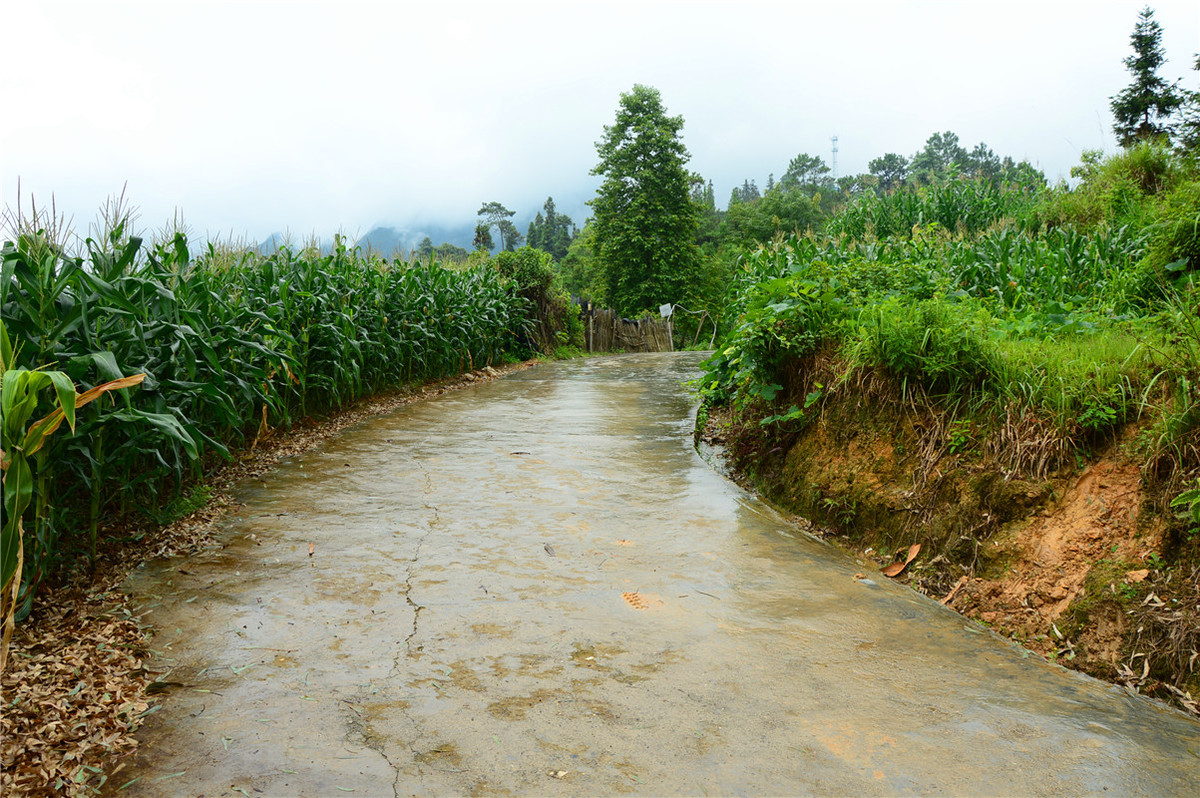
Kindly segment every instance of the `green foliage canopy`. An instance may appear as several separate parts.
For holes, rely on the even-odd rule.
[[[1181,152],[1194,160],[1200,159],[1200,91],[1184,89],[1182,93],[1179,109],[1179,118],[1175,125],[1174,132]],[[1200,54],[1196,54],[1193,69],[1200,71]]]
[[[878,178],[881,190],[889,190],[902,184],[907,176],[908,166],[908,159],[896,153],[887,153],[870,161],[868,165],[870,173]]]
[[[695,238],[698,225],[697,208],[689,195],[690,176],[684,166],[690,157],[679,136],[684,123],[681,116],[668,116],[657,89],[637,84],[632,91],[622,94],[614,125],[606,126],[596,149],[601,160],[591,173],[605,178],[593,202],[596,248],[612,303],[619,312],[632,315],[663,303],[684,300],[697,271],[699,258]]]
[[[484,203],[476,214],[483,220],[476,228],[475,245],[477,249],[483,248],[490,249],[490,230],[494,225],[499,232],[501,251],[512,251],[522,244],[523,238],[511,220],[515,212],[508,209],[501,203],[493,201]],[[480,232],[480,227],[486,227],[488,234],[485,239]],[[484,242],[489,245],[483,247]]]
[[[800,189],[812,193],[819,190],[827,190],[833,187],[833,180],[829,177],[830,169],[824,162],[822,158],[804,153],[800,153],[790,161],[787,169],[780,180],[780,185],[787,190]]]
[[[476,250],[481,250],[490,252],[494,247],[494,241],[490,231],[490,227],[485,222],[480,222],[476,227],[473,241],[473,245]]]

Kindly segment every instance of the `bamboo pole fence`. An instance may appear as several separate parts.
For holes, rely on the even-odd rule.
[[[639,319],[620,318],[613,310],[596,307],[589,302],[585,302],[579,307],[584,323],[586,349],[590,352],[665,352],[674,351],[671,326],[668,319],[647,315]]]

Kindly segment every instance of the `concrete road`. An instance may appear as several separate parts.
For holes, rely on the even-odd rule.
[[[1033,657],[952,612],[874,573],[804,534],[709,468],[690,446],[694,403],[680,383],[696,371],[696,354],[661,354],[601,358],[542,366],[376,418],[244,489],[244,506],[227,524],[228,548],[214,555],[147,566],[129,585],[162,631],[152,644],[178,683],[144,728],[138,759],[109,782],[110,791],[136,777],[119,795],[292,796],[513,795],[1200,795],[1200,724],[1176,712]]]

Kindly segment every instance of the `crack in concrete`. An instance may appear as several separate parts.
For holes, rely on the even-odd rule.
[[[393,798],[400,798],[400,790],[399,786],[401,777],[401,768],[399,764],[394,763],[387,753],[382,742],[376,750],[385,760],[392,769],[394,774],[394,778],[392,784]]]
[[[403,591],[406,603],[412,609],[413,615],[411,629],[403,640],[403,648],[397,648],[388,679],[397,678],[402,672],[401,660],[403,656],[414,657],[413,644],[419,629],[420,614],[426,607],[412,599],[413,582],[426,541],[440,525],[440,514],[437,505],[427,501],[423,505],[427,518],[424,530],[416,540],[412,555],[406,562]],[[348,741],[355,742],[354,737],[364,746],[378,753],[386,762],[394,774],[392,785],[393,798],[400,798],[400,786],[405,764],[394,761],[387,751],[387,741],[377,736],[364,719],[352,709],[346,708],[350,715],[347,725],[348,729],[346,737]],[[418,749],[419,735],[408,741],[396,740],[399,752],[408,750],[415,765],[415,776],[423,785],[425,777],[425,770],[420,761],[421,753]],[[418,724],[406,707],[401,706],[399,710],[415,733]],[[425,493],[428,498],[434,493],[432,476],[425,472]]]
[[[412,651],[412,642],[417,633],[420,614],[425,607],[412,599],[412,582],[414,574],[414,569],[419,558],[422,546],[433,529],[428,529],[417,542],[412,559],[410,561],[406,570],[405,587],[405,598],[406,602],[413,612],[411,630],[404,640],[406,653],[411,657]],[[398,664],[399,653],[393,663]]]
[[[436,505],[426,502],[423,508],[432,514],[432,519],[428,521],[426,528],[422,535],[417,539],[412,556],[407,563],[404,584],[404,594],[406,602],[413,612],[411,629],[404,639],[404,652],[409,658],[413,656],[412,645],[418,630],[420,614],[425,607],[412,599],[414,571],[421,555],[422,549],[426,541],[440,523],[439,511]],[[393,659],[391,675],[399,674],[401,653],[398,649]],[[433,492],[432,477],[425,471],[425,492],[427,496]]]
[[[394,774],[392,785],[393,798],[400,798],[399,786],[401,775],[401,766],[392,761],[386,750],[384,741],[374,735],[361,715],[351,706],[354,702],[347,699],[341,699],[340,703],[346,704],[346,711],[348,712],[347,729],[345,740],[353,744],[357,742],[380,755],[385,761]]]

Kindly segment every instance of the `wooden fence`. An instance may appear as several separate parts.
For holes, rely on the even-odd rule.
[[[585,344],[588,352],[659,352],[674,351],[670,320],[648,315],[640,319],[632,320],[619,317],[612,310],[596,308],[589,302],[584,302],[580,310],[584,324]]]

